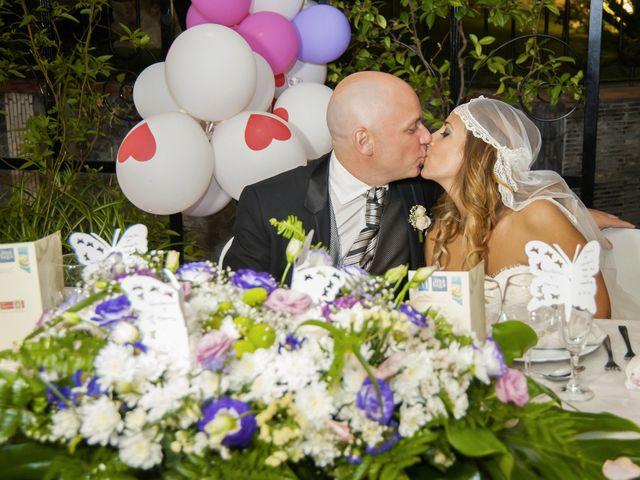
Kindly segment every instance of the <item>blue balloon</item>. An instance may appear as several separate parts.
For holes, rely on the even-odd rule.
[[[349,23],[345,15],[337,8],[322,4],[313,6],[303,10],[294,17],[293,23],[299,33],[299,44],[298,59],[304,62],[318,64],[325,64],[333,61],[340,57],[346,50],[349,44],[351,35]]]

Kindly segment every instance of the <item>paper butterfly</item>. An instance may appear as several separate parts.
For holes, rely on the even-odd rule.
[[[529,241],[524,248],[528,257],[530,270],[534,277],[530,289],[532,298],[528,305],[528,310],[534,310],[541,306],[564,305],[566,314],[570,312],[572,306],[583,308],[594,314],[596,310],[595,295],[597,290],[595,276],[599,270],[599,264],[600,244],[596,241],[590,241],[581,250],[578,244],[572,261],[556,243],[552,246],[540,241]]]
[[[111,245],[94,233],[89,234],[77,232],[71,234],[69,238],[69,242],[74,251],[79,263],[86,266],[102,261],[110,255],[117,252],[123,254],[123,256],[128,256],[134,253],[146,253],[148,248],[147,245],[147,227],[142,224],[137,224],[129,227],[120,238],[120,229],[116,229],[114,233]]]
[[[126,277],[119,284],[133,306],[140,314],[137,325],[141,333],[142,343],[167,354],[175,361],[187,366],[190,358],[189,337],[181,306],[180,292],[175,287],[148,276],[137,275]]]
[[[291,289],[306,293],[317,303],[321,301],[326,302],[332,301],[346,282],[346,274],[343,272],[331,266],[317,266],[295,270],[292,279]]]

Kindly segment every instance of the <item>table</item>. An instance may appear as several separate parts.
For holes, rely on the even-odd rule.
[[[640,320],[611,320],[595,320],[601,329],[610,336],[615,361],[621,367],[621,371],[607,371],[603,368],[607,360],[606,350],[602,344],[594,353],[583,356],[580,363],[586,367],[584,371],[580,373],[580,382],[594,391],[594,398],[586,402],[574,403],[571,405],[582,411],[593,412],[606,411],[631,420],[640,425],[640,390],[630,390],[623,386],[626,378],[625,369],[628,361],[623,358],[627,350],[621,335],[618,329],[618,325],[627,325],[632,347],[636,355],[640,355]],[[569,361],[558,362],[538,363],[532,364],[532,370],[547,373],[562,367],[569,366]],[[565,384],[561,382],[552,382],[534,375],[535,380],[557,391]]]

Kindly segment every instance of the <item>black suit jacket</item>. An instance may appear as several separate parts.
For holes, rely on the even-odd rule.
[[[330,244],[331,222],[328,176],[330,153],[318,159],[310,162],[305,166],[296,168],[244,188],[237,207],[233,242],[225,257],[224,264],[234,269],[245,268],[268,272],[279,280],[286,265],[286,248],[289,240],[277,234],[276,228],[269,224],[269,218],[286,219],[288,215],[295,215],[301,220],[307,232],[314,230],[313,243],[320,242],[328,248]],[[424,245],[419,242],[417,232],[413,231],[408,221],[409,211],[413,205],[431,205],[439,192],[431,183],[418,178],[390,183],[382,216],[377,249],[370,271],[374,274],[383,274],[387,269],[406,262],[413,269],[424,266]]]

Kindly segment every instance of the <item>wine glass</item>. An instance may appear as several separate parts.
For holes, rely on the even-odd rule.
[[[502,307],[502,295],[499,283],[494,279],[490,277],[485,277],[484,286],[484,295],[485,317],[487,327],[490,327],[499,320]]]
[[[528,305],[532,297],[530,287],[533,276],[531,273],[518,273],[508,277],[505,289],[501,314],[502,320],[518,320],[529,325],[535,332],[539,339],[543,336],[551,313],[549,307],[543,307],[530,311]],[[530,372],[531,354],[531,348],[524,354],[524,369],[527,376]]]
[[[82,292],[82,273],[84,266],[77,261],[75,254],[65,254],[62,256],[63,260],[62,266],[63,278],[63,289],[61,297],[61,301],[66,301],[79,296]]]
[[[571,376],[568,383],[559,394],[560,398],[564,400],[576,402],[590,400],[594,395],[593,391],[579,384],[578,375],[579,354],[581,353],[585,345],[590,332],[593,320],[593,314],[587,310],[576,306],[572,306],[569,316],[561,315],[561,328],[562,336],[565,346],[570,353],[571,363]]]

